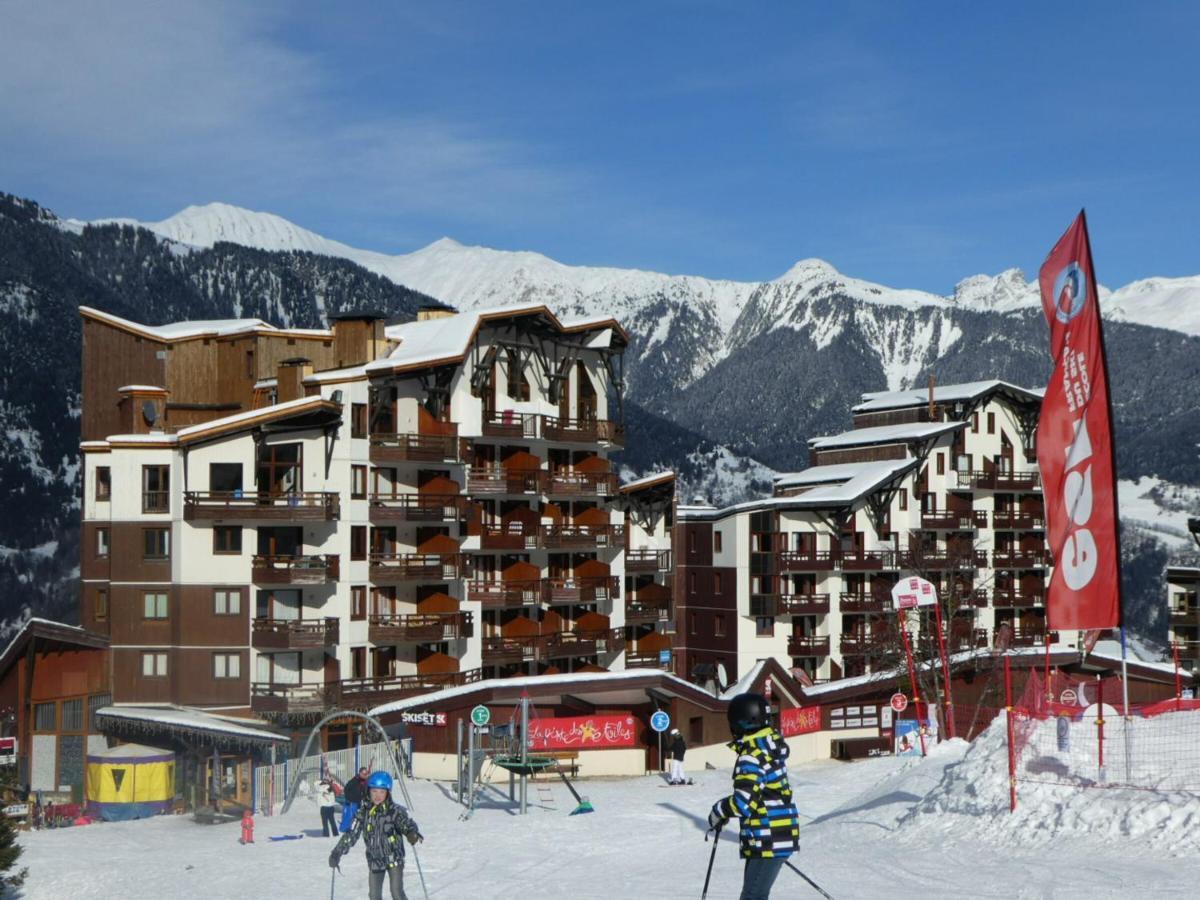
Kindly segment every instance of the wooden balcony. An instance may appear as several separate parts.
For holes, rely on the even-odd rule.
[[[906,569],[943,571],[950,570],[973,570],[987,567],[987,552],[979,550],[967,550],[965,551],[910,551],[899,554],[901,567]]]
[[[461,554],[371,554],[369,558],[370,581],[380,584],[390,584],[402,582],[441,582],[454,580],[464,576],[469,567],[469,561]]]
[[[482,435],[490,437],[509,438],[519,440],[532,440],[538,437],[539,416],[535,414],[520,413],[510,410],[501,410],[486,414],[481,425]]]
[[[370,439],[370,462],[377,464],[389,464],[401,462],[434,462],[446,464],[461,464],[470,457],[470,442],[453,434],[440,435],[405,433],[389,434],[371,434]]]
[[[565,470],[561,469],[551,469],[545,490],[548,496],[561,498],[582,497],[604,497],[616,495],[619,484],[617,476],[611,473],[596,473]]]
[[[593,631],[567,631],[520,637],[488,636],[483,639],[482,658],[484,665],[497,665],[553,659],[560,659],[619,652],[625,648],[624,629],[616,628]]]
[[[331,492],[302,492],[278,494],[234,491],[230,492],[211,492],[187,491],[184,495],[184,519],[188,521],[205,520],[239,521],[256,520],[309,521],[336,521],[340,514],[339,494]]]
[[[507,609],[527,607],[540,605],[543,595],[541,579],[518,581],[485,581],[481,580],[468,582],[466,595],[468,602],[480,602],[483,609]]]
[[[626,432],[625,425],[616,421],[606,420],[597,420],[596,427],[599,442],[623,447],[626,443]]]
[[[1018,647],[1042,646],[1045,642],[1047,633],[1045,628],[1026,628],[1024,629],[1014,629],[1011,633],[1011,646]],[[1050,639],[1052,643],[1058,640],[1058,632],[1050,632]],[[999,638],[999,628],[997,627],[995,640]]]
[[[1012,492],[1031,492],[1040,490],[1040,477],[1037,471],[1005,471],[994,469],[989,471],[985,470],[962,471],[956,472],[958,489],[986,490]]]
[[[339,620],[335,616],[317,619],[300,619],[290,620],[266,618],[255,618],[252,627],[252,647],[261,650],[312,650],[335,646],[339,643]]]
[[[481,658],[484,665],[500,665],[532,661],[538,659],[539,636],[509,637],[494,635],[484,637],[481,649]]]
[[[256,584],[314,585],[336,582],[339,578],[339,556],[333,555],[270,556],[257,555],[252,558],[252,581]]]
[[[429,522],[444,523],[458,521],[465,511],[467,500],[464,496],[451,494],[372,494],[370,498],[370,521],[375,522]]]
[[[787,650],[790,657],[827,657],[830,653],[830,636],[793,636],[788,639]]]
[[[344,708],[367,709],[382,703],[431,692],[445,688],[478,682],[482,677],[482,670],[477,668],[460,672],[396,675],[343,680],[332,686],[332,691],[338,699],[338,705]]]
[[[1177,593],[1172,597],[1169,609],[1169,623],[1173,626],[1186,626],[1200,624],[1200,607],[1195,593]]]
[[[542,416],[542,436],[545,441],[597,444],[600,440],[600,430],[596,419],[580,419],[562,418],[551,416]]]
[[[835,560],[829,551],[783,551],[778,554],[778,559],[780,571],[832,571],[835,566]]]
[[[473,615],[469,612],[439,614],[371,615],[368,620],[368,640],[375,645],[387,645],[425,643],[433,643],[471,637],[473,633]]]
[[[952,630],[948,642],[948,651],[953,652],[981,648],[986,648],[988,638],[987,629],[978,628],[966,630]]]
[[[328,686],[320,683],[302,684],[283,684],[256,682],[251,684],[251,710],[257,714],[274,715],[318,714],[337,704],[338,694],[336,683]]]
[[[994,550],[992,554],[993,568],[1000,569],[1036,569],[1046,567],[1049,562],[1045,552],[1038,550],[1024,550],[1017,548],[1009,548],[1005,549]]]
[[[503,550],[517,552],[543,548],[543,535],[541,527],[537,525],[527,525],[518,521],[513,521],[505,528],[484,527],[480,534],[480,549],[485,550]]]
[[[880,642],[883,638],[869,633],[850,632],[840,635],[839,645],[841,653],[845,655],[861,655],[871,652]]]
[[[590,604],[608,601],[619,598],[619,578],[615,576],[595,576],[564,579],[543,579],[543,600],[550,605],[565,605]]]
[[[1028,608],[1044,604],[1044,591],[1023,591],[1018,589],[1005,591],[1001,590],[993,590],[991,597],[993,607],[1000,608]]]
[[[754,594],[750,595],[749,614],[756,617],[764,616],[777,617],[800,615],[821,615],[830,613],[830,594]]]
[[[640,651],[633,649],[626,649],[625,662],[626,668],[650,668],[667,670],[671,668],[672,651],[664,647],[664,651]],[[662,654],[665,650],[666,654],[665,662]]]
[[[844,571],[877,571],[887,568],[896,568],[896,554],[889,550],[839,550],[836,554],[838,567]]]
[[[839,597],[838,604],[840,611],[844,613],[877,613],[890,612],[892,608],[892,602],[890,596],[878,596],[866,593],[841,593]]]
[[[993,527],[998,530],[1016,530],[1020,531],[1039,530],[1045,530],[1044,516],[1040,514],[1033,514],[1011,511],[998,511],[993,513]]]
[[[468,470],[467,483],[468,493],[472,495],[508,495],[541,494],[545,490],[549,473],[538,469],[508,469],[501,467],[475,467]]]
[[[625,571],[630,574],[643,573],[670,572],[673,568],[672,553],[671,549],[660,549],[639,548],[627,550],[625,556]]]
[[[542,546],[549,550],[579,549],[583,550],[602,549],[620,549],[624,539],[624,525],[608,525],[552,525],[542,526]]]
[[[665,622],[670,618],[670,599],[659,602],[646,602],[634,600],[627,600],[625,606],[625,620],[627,625],[653,625]]]
[[[987,511],[956,512],[948,510],[933,510],[921,512],[921,528],[926,530],[943,531],[963,531],[987,527]]]
[[[989,594],[987,590],[979,589],[970,592],[961,597],[959,602],[960,608],[987,608],[989,600]]]

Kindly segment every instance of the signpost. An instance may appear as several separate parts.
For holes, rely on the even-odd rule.
[[[663,771],[663,742],[662,735],[670,726],[670,716],[665,710],[658,710],[650,716],[650,726],[658,734],[658,751],[660,767],[660,772]]]
[[[916,712],[920,720],[920,706],[915,684],[915,676],[912,669],[911,654],[908,650],[907,632],[904,628],[903,611],[907,609],[930,606],[934,608],[938,644],[942,667],[944,690],[944,720],[947,736],[953,738],[955,734],[951,681],[945,639],[942,613],[935,586],[926,579],[914,576],[902,579],[892,589],[893,600],[901,621],[901,629],[904,633],[906,649],[909,654],[910,675],[914,683],[914,701],[917,705]],[[922,735],[922,747],[924,756],[924,741]]]
[[[490,721],[490,711],[486,706],[478,705],[471,710],[470,716],[472,723],[476,726],[481,728],[487,726]]]

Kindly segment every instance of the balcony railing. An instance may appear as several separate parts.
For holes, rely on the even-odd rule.
[[[563,579],[543,579],[544,601],[551,605],[589,604],[608,601],[619,597],[619,579],[615,576],[591,576]]]
[[[318,649],[335,646],[339,643],[339,620],[335,616],[317,619],[297,619],[291,620],[267,618],[257,618],[253,621],[252,632],[252,645],[255,649],[266,650],[295,650]]]
[[[483,609],[500,609],[517,608],[540,605],[543,595],[541,579],[527,580],[502,582],[481,580],[468,582],[467,587],[467,600],[471,602],[480,602]]]
[[[537,438],[539,417],[535,414],[519,413],[511,410],[491,411],[485,415],[482,424],[482,432],[484,436],[524,439],[528,440]]]
[[[787,650],[789,656],[796,657],[806,656],[817,657],[827,657],[830,653],[830,636],[793,636],[788,639]]]
[[[1044,515],[1010,511],[995,511],[993,515],[993,528],[1000,530],[1045,530]]]
[[[1025,629],[1014,629],[1011,633],[1011,646],[1020,647],[1039,646],[1045,643],[1047,633],[1045,628],[1027,628]],[[1050,631],[1050,638],[1052,643],[1058,641],[1058,634]],[[999,628],[997,628],[994,640],[999,640],[1000,634]]]
[[[546,491],[547,495],[559,497],[588,496],[612,496],[618,491],[618,477],[611,473],[580,472],[561,469],[554,469],[550,471]]]
[[[469,561],[461,554],[396,554],[376,553],[369,556],[370,581],[381,583],[394,583],[404,581],[420,581],[431,582],[455,580],[469,569]]]
[[[834,569],[835,559],[829,551],[810,551],[796,550],[779,552],[779,563],[781,571],[830,571]]]
[[[985,470],[957,471],[957,485],[959,489],[971,489],[1026,492],[1040,489],[1040,477],[1037,471],[1007,471],[995,469],[989,471]]]
[[[486,550],[502,550],[521,551],[539,549],[544,545],[541,526],[534,524],[527,525],[518,521],[514,521],[505,527],[485,527],[480,534],[480,548]]]
[[[473,495],[502,494],[539,494],[545,491],[549,473],[538,469],[510,469],[488,466],[469,469],[467,480],[468,492]]]
[[[1024,550],[1017,548],[995,549],[992,554],[993,568],[1000,569],[1029,569],[1042,568],[1049,564],[1046,554],[1039,550]]]
[[[257,584],[275,584],[312,585],[336,582],[339,578],[339,557],[335,555],[316,555],[282,556],[255,555],[252,560],[252,581]]]
[[[625,607],[625,622],[630,625],[648,625],[666,622],[670,617],[670,601],[655,602],[627,601]]]
[[[623,629],[616,628],[593,631],[568,631],[522,637],[488,636],[483,639],[482,658],[485,665],[492,665],[596,655],[621,651],[625,645]]]
[[[599,442],[622,446],[626,445],[626,430],[624,424],[615,421],[607,420],[596,420],[597,434]]]
[[[142,513],[164,513],[169,512],[170,498],[170,491],[142,491]]]
[[[864,593],[851,593],[843,592],[839,597],[838,606],[843,613],[880,613],[892,610],[892,602],[890,597]]]
[[[340,506],[338,493],[328,492],[265,493],[233,491],[225,492],[186,491],[184,495],[184,520],[206,520],[210,519],[237,520],[272,519],[292,521],[297,520],[314,520],[333,521],[339,518]]]
[[[986,629],[979,628],[967,630],[951,630],[948,643],[950,651],[957,651],[987,647],[988,634]]]
[[[850,632],[842,634],[839,641],[841,653],[851,655],[860,655],[868,653],[880,644],[883,638],[869,633]]]
[[[985,568],[987,564],[987,552],[982,550],[944,551],[925,550],[900,553],[900,567],[915,570],[967,570]]]
[[[871,571],[896,567],[896,555],[894,551],[886,550],[855,550],[838,550],[835,554],[838,567],[845,571]]]
[[[381,676],[342,680],[333,686],[339,705],[344,708],[364,709],[389,701],[430,692],[435,690],[477,682],[482,679],[482,669],[476,668],[460,672]]]
[[[957,512],[949,510],[931,510],[921,512],[921,528],[928,530],[971,530],[987,526],[987,516],[986,511],[979,511]]]
[[[830,613],[830,594],[754,594],[750,595],[749,614],[756,617],[778,617],[798,615],[821,615]]]
[[[371,615],[368,620],[368,640],[377,645],[416,643],[432,643],[471,637],[473,633],[473,615],[469,612],[438,614]]]
[[[992,594],[992,606],[999,608],[1028,608],[1044,603],[1044,591],[994,590]]]
[[[615,549],[620,547],[624,539],[624,525],[608,525],[554,525],[542,526],[542,539],[544,548],[553,550],[574,548],[587,549]]]
[[[318,714],[337,703],[338,693],[336,683],[329,685],[319,683],[305,684],[283,684],[256,682],[251,684],[251,708],[254,713],[278,715]]]
[[[405,433],[371,434],[370,439],[370,459],[372,463],[419,462],[463,463],[469,456],[470,442],[453,434],[440,435]]]
[[[593,418],[578,419],[542,416],[542,436],[545,441],[568,442],[599,443],[598,421]]]
[[[627,649],[625,659],[626,668],[656,668],[670,670],[672,654],[669,649],[649,651],[640,651],[633,649]],[[662,654],[666,653],[665,660]]]
[[[370,517],[372,521],[449,522],[457,521],[462,515],[467,503],[466,498],[460,495],[448,494],[372,494],[370,498]]]
[[[630,573],[667,572],[672,571],[672,551],[668,549],[637,548],[626,551],[625,560],[625,572]]]

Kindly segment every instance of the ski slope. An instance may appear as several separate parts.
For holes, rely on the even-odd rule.
[[[1115,898],[1195,896],[1200,877],[1200,798],[1189,795],[1170,798],[1139,792],[1042,790],[1023,785],[1019,815],[1008,815],[1003,728],[993,728],[970,746],[959,740],[940,744],[926,760],[880,758],[851,763],[825,762],[793,766],[791,776],[802,818],[801,853],[793,861],[838,900],[849,898]],[[579,789],[595,805],[595,814],[569,817],[574,804],[562,783],[551,785],[554,809],[532,804],[529,816],[518,817],[504,794],[490,792],[471,820],[462,822],[447,785],[419,780],[411,785],[415,817],[427,839],[419,851],[431,898],[568,897],[577,900],[699,897],[711,846],[704,841],[708,806],[730,787],[728,769],[696,772],[692,787],[666,787],[658,778],[580,780]],[[23,898],[138,900],[163,897],[246,898],[316,898],[329,896],[331,874],[326,862],[333,840],[319,837],[317,808],[303,798],[286,817],[258,817],[255,846],[238,846],[238,825],[200,826],[181,816],[23,834],[23,863],[31,869]],[[741,865],[731,834],[718,849],[709,897],[730,900],[739,894]],[[366,868],[360,845],[350,852],[333,887],[336,898],[363,898],[367,890]],[[778,900],[819,896],[785,868],[772,896]],[[404,881],[411,900],[423,897],[411,856]],[[305,839],[271,843],[268,835],[303,832]]]

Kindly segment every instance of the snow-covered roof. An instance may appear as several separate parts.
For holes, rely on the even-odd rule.
[[[1119,663],[1122,658],[1120,641],[1107,639],[1097,641],[1093,649],[1087,655],[1088,660],[1095,659],[1110,663]],[[1131,641],[1126,655],[1127,664],[1175,675],[1174,662],[1150,661],[1143,658],[1134,650],[1135,644]]]
[[[287,401],[258,409],[240,412],[232,415],[185,427],[173,433],[155,432],[144,434],[110,435],[105,442],[87,442],[89,448],[101,448],[107,443],[139,443],[170,444],[186,443],[195,438],[226,430],[236,430],[239,426],[260,420],[282,418],[318,409],[328,405],[331,401],[319,396],[310,396]]]
[[[633,492],[662,483],[665,483],[675,479],[676,475],[673,470],[667,470],[662,472],[654,473],[624,484],[620,485],[620,491],[626,493]]]
[[[908,423],[855,429],[831,436],[813,438],[808,441],[813,449],[824,449],[884,443],[898,443],[926,439],[939,436],[965,427],[966,423],[959,421],[946,423]]]
[[[142,324],[88,306],[79,306],[80,312],[92,318],[166,342],[208,336],[217,337],[256,331],[264,331],[282,334],[300,334],[325,337],[332,336],[332,331],[319,329],[281,329],[260,319],[226,319],[185,321],[156,326]]]
[[[759,660],[752,668],[735,683],[726,688],[720,695],[721,699],[725,700],[729,700],[738,695],[749,691],[767,663],[766,660]]]
[[[250,724],[238,724],[230,717],[223,717],[188,707],[170,706],[163,707],[110,705],[96,710],[96,716],[160,724],[170,727],[225,734],[245,738],[282,743],[290,742],[290,737]]]
[[[839,485],[848,488],[860,483],[875,484],[909,468],[913,467],[917,461],[913,459],[905,459],[817,466],[794,473],[781,474],[775,481],[775,488],[784,488],[808,485],[830,486]]]
[[[96,641],[106,642],[107,638],[101,635],[78,626],[38,617],[31,617],[23,622],[5,648],[0,654],[0,663],[6,660],[9,653],[32,631],[43,629],[51,629],[58,632],[63,632],[64,638],[75,634],[83,641],[89,643]]]
[[[134,392],[144,392],[169,393],[167,389],[159,386],[145,385],[135,385],[127,385],[117,388],[117,393]]]
[[[1005,381],[993,379],[952,385],[934,385],[933,402],[943,404],[958,401],[972,401],[993,392],[1002,391],[1014,393],[1034,401],[1040,400],[1044,394],[1044,389],[1028,389]],[[853,408],[853,412],[867,412],[916,406],[929,402],[929,388],[914,388],[909,390],[895,391],[867,392],[862,395],[864,401]]]
[[[623,682],[644,680],[649,676],[657,676],[671,686],[682,689],[691,695],[703,689],[672,674],[655,669],[629,669],[609,672],[584,672],[510,678],[492,678],[440,690],[379,705],[368,711],[374,716],[425,706],[491,689],[537,688],[559,685],[577,685],[584,683],[591,685],[610,685],[619,688]]]

